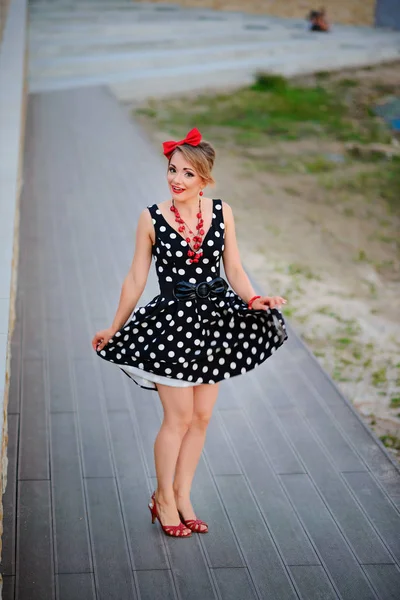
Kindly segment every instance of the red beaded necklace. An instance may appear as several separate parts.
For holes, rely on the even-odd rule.
[[[196,227],[197,231],[196,236],[194,233],[185,222],[182,218],[177,208],[174,204],[174,199],[172,199],[172,205],[170,209],[175,215],[175,220],[179,225],[178,230],[186,235],[185,239],[189,247],[187,254],[191,263],[198,263],[204,252],[200,249],[202,243],[204,232],[203,225],[204,223],[202,218],[201,205],[201,199],[199,196],[199,210],[196,216],[197,216],[198,222]],[[190,235],[192,235],[193,249],[191,248],[190,243],[191,241],[189,235],[185,232],[186,226]]]

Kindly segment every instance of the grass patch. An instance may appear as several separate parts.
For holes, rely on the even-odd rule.
[[[288,273],[291,275],[300,275],[304,276],[306,279],[315,280],[320,280],[320,277],[312,272],[310,268],[296,263],[293,263],[288,265]]]
[[[393,397],[392,399],[391,397],[390,406],[392,408],[399,408],[400,406],[400,397]]]
[[[382,367],[372,373],[372,384],[375,386],[379,386],[384,384],[387,383],[387,371],[386,367]]]
[[[147,108],[140,108],[135,112],[157,119],[160,125],[171,131],[177,125],[182,134],[195,125],[203,130],[205,135],[213,128],[229,128],[237,143],[246,145],[260,143],[267,136],[289,140],[296,140],[307,137],[322,137],[345,141],[359,141],[364,142],[381,141],[382,133],[380,129],[371,128],[372,119],[362,112],[360,119],[354,118],[348,99],[344,97],[343,90],[344,86],[351,95],[350,79],[335,83],[329,79],[329,75],[317,74],[314,85],[309,82],[291,81],[279,75],[259,71],[253,84],[239,89],[233,93],[202,94],[189,100],[183,111],[182,100],[158,101],[153,100]],[[309,166],[311,172],[327,171],[329,161]]]
[[[392,211],[400,211],[400,158],[396,157],[389,162],[379,166],[373,166],[367,171],[363,171],[342,177],[333,176],[325,177],[321,176],[320,182],[323,187],[330,190],[360,194],[370,201],[376,201],[376,199],[381,198],[386,201]]]
[[[380,439],[385,446],[392,449],[396,450],[400,450],[400,437],[395,436],[393,435],[388,434],[380,436]]]

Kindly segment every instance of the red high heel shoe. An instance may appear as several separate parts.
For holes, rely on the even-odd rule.
[[[203,521],[200,519],[191,519],[185,520],[182,515],[180,511],[178,511],[180,517],[183,524],[189,529],[194,532],[199,533],[208,533],[208,524]],[[206,527],[206,529],[201,529],[202,525]]]
[[[166,535],[174,537],[191,537],[192,533],[190,532],[188,533],[184,531],[191,528],[185,526],[182,522],[176,526],[170,526],[166,525],[164,526],[161,522],[156,503],[155,496],[155,491],[151,498],[152,502],[148,505],[151,512],[152,520],[153,525],[157,518],[163,530]]]

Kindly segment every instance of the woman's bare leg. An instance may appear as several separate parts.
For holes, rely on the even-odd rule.
[[[206,437],[206,432],[209,421],[212,415],[213,408],[217,398],[219,383],[214,384],[201,384],[193,388],[194,392],[193,405],[193,417],[190,426],[185,435],[182,442],[177,462],[173,487],[175,496],[176,505],[185,519],[195,519],[196,517],[190,499],[190,492],[195,472],[199,461]]]
[[[162,424],[154,444],[155,465],[158,485],[156,492],[156,499],[161,521],[165,525],[179,525],[180,521],[176,506],[173,488],[173,478],[182,441],[192,421],[194,392],[194,387],[180,388],[157,384],[157,388],[164,411],[164,416]]]

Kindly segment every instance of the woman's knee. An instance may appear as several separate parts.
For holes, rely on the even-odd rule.
[[[209,423],[212,415],[212,412],[208,411],[194,411],[190,426],[193,428],[202,429],[204,430],[207,429]]]

